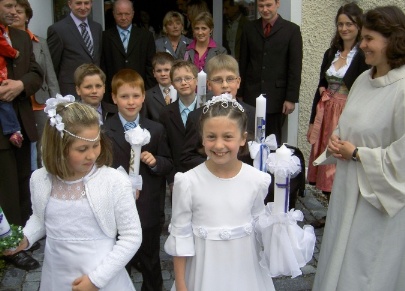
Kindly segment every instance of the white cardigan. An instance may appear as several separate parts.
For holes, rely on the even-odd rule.
[[[88,274],[91,281],[99,288],[104,287],[128,262],[134,255],[139,248],[142,240],[142,234],[140,222],[133,195],[132,186],[129,178],[112,168],[104,166],[99,168],[84,181],[85,190],[88,201],[98,223],[103,232],[110,238],[115,238],[118,232],[119,235],[118,239],[112,250],[97,268]],[[44,167],[35,171],[32,175],[30,183],[32,206],[33,213],[24,228],[24,234],[28,239],[30,246],[45,235],[45,224],[44,219],[45,209],[50,197],[52,184],[52,175],[47,172]]]

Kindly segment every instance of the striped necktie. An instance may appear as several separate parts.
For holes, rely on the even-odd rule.
[[[128,30],[125,30],[121,31],[121,36],[123,37],[121,37],[123,45],[125,52],[127,52],[128,45],[129,39],[129,32]]]
[[[127,122],[124,126],[124,130],[127,131],[129,130],[137,127],[137,125],[135,121],[131,121],[133,122]]]
[[[83,22],[80,24],[81,30],[81,34],[83,38],[85,44],[91,56],[93,56],[94,49],[93,46],[92,41],[89,34],[87,30],[87,23]]]
[[[163,91],[165,95],[164,99],[165,98],[166,105],[170,104],[171,103],[170,88],[171,87],[166,87],[168,88],[164,88]]]

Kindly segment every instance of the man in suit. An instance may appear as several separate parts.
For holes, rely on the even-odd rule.
[[[71,10],[70,15],[49,27],[47,33],[47,41],[53,64],[59,83],[60,90],[62,95],[71,94],[77,97],[73,77],[74,72],[78,66],[84,63],[93,63],[100,66],[102,28],[100,24],[95,22],[88,18],[92,7],[92,0],[68,0],[68,5]]]
[[[145,82],[146,89],[153,87],[156,83],[152,71],[152,59],[156,51],[155,42],[152,33],[145,29],[138,28],[132,25],[134,14],[133,3],[128,0],[119,0],[114,2],[113,7],[113,15],[117,26],[105,31],[103,35],[102,48],[101,67],[106,74],[107,79],[106,84],[106,91],[105,100],[112,103],[111,94],[111,81],[113,77],[120,69],[127,68],[133,69],[141,75]]]
[[[12,102],[21,125],[21,129],[24,139],[21,148],[17,148],[10,143],[9,136],[4,135],[2,128],[0,124],[0,204],[6,216],[9,223],[24,226],[31,213],[31,205],[30,198],[29,181],[31,174],[31,142],[35,142],[38,139],[34,115],[30,100],[30,96],[35,94],[42,84],[43,78],[43,73],[40,67],[36,62],[34,57],[31,39],[25,31],[10,27],[16,14],[16,0],[0,0],[0,24],[6,27],[6,38],[14,48],[20,52],[20,56],[16,59],[7,59],[8,79],[2,82],[0,89],[0,101],[5,102]],[[31,257],[24,250],[5,259],[21,269],[30,270],[40,267],[39,263]]]
[[[280,5],[280,0],[258,0],[257,5],[261,18],[248,23],[244,27],[242,34],[240,53],[240,71],[242,79],[241,87],[238,96],[242,97],[245,102],[251,105],[255,106],[255,99],[261,94],[265,95],[266,99],[266,135],[275,134],[279,144],[281,141],[281,132],[286,116],[294,111],[295,105],[298,101],[301,81],[302,59],[302,39],[300,30],[297,25],[282,18],[277,12]]]
[[[224,18],[223,33],[223,46],[227,49],[228,53],[232,55],[235,59],[239,61],[240,55],[240,44],[242,32],[244,26],[248,21],[246,9],[241,3],[237,3],[233,0],[224,0],[223,3]]]

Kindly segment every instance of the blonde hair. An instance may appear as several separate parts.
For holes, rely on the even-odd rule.
[[[176,11],[171,11],[167,12],[163,19],[163,33],[167,35],[166,25],[167,25],[172,22],[179,21],[181,24],[183,28],[181,33],[183,34],[185,33],[184,28],[184,18],[182,14]]]
[[[50,174],[60,177],[62,180],[75,174],[70,169],[68,165],[67,159],[71,145],[77,138],[65,132],[63,138],[56,127],[50,125],[49,119],[45,125],[42,137],[42,153],[43,165]],[[56,108],[56,113],[61,116],[66,130],[75,135],[79,136],[83,129],[93,126],[99,126],[99,114],[95,109],[88,105],[81,103],[76,102],[72,103],[59,103]],[[101,151],[99,156],[96,161],[96,165],[100,167],[105,165],[110,166],[112,163],[112,156],[111,147],[108,139],[103,132],[100,132],[100,137]]]
[[[132,87],[137,87],[141,89],[142,94],[145,94],[145,90],[144,81],[139,73],[132,69],[121,69],[113,76],[111,84],[113,94],[117,94],[118,88],[126,84]]]
[[[206,65],[206,71],[208,79],[210,79],[212,75],[216,72],[220,70],[225,70],[229,71],[233,73],[237,76],[239,77],[239,67],[238,63],[235,58],[230,55],[222,54],[220,54],[215,56],[208,61]]]

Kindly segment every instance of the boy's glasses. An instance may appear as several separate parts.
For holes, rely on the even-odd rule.
[[[238,77],[227,77],[225,80],[221,78],[216,78],[209,80],[212,82],[218,84],[218,85],[223,84],[224,80],[225,81],[229,84],[231,84],[235,83],[238,79]]]
[[[178,77],[180,78],[175,78],[173,81],[173,83],[175,83],[179,84],[183,82],[183,81],[187,83],[187,84],[191,82],[191,81],[196,78],[188,76],[183,78]]]

